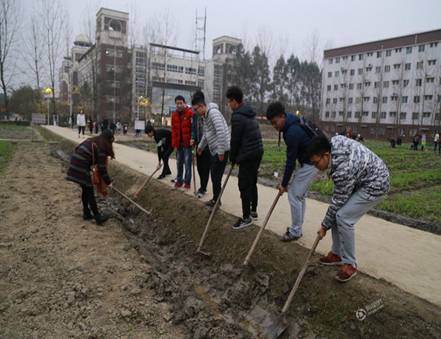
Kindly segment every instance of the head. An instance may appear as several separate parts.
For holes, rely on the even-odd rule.
[[[277,131],[281,130],[286,119],[286,114],[284,106],[279,102],[274,102],[269,105],[267,109],[267,113],[266,115],[271,124]]]
[[[243,101],[243,94],[242,90],[238,87],[237,86],[233,86],[229,88],[228,89],[226,95],[230,108],[233,111],[237,109]]]
[[[113,149],[114,136],[112,132],[108,129],[107,129],[97,137],[95,139],[98,144],[100,149],[106,151],[107,155],[109,155],[113,160],[115,157]]]
[[[185,98],[183,96],[179,95],[175,98],[175,104],[177,108],[178,111],[181,112],[183,111],[186,105]]]
[[[193,96],[192,101],[192,105],[194,112],[199,116],[197,117],[201,117],[205,115],[207,108],[205,101],[205,98],[203,92],[199,91],[197,91]]]
[[[390,141],[390,138],[387,138],[388,141]]]
[[[154,135],[154,127],[151,125],[147,125],[145,128],[145,132],[151,139]]]
[[[326,170],[328,167],[330,158],[331,150],[331,145],[329,141],[326,137],[320,136],[314,136],[310,141],[306,149],[306,155],[314,165],[318,169],[322,171]]]
[[[84,114],[84,110],[82,108],[79,112],[80,114]]]

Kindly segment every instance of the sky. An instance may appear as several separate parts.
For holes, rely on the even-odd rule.
[[[206,48],[206,59],[211,57],[212,40],[223,35],[227,35],[239,38],[245,38],[245,46],[251,48],[256,44],[258,33],[264,31],[271,33],[271,56],[274,60],[283,52],[287,55],[293,53],[303,59],[307,58],[306,48],[314,32],[318,36],[322,47],[334,48],[354,44],[378,40],[441,28],[441,0],[325,0],[272,0],[266,1],[252,0],[164,0],[160,1],[144,0],[59,0],[67,6],[70,21],[73,30],[72,43],[75,36],[85,32],[81,25],[88,2],[94,8],[104,7],[129,13],[129,21],[134,11],[130,9],[135,6],[140,27],[152,16],[168,9],[174,18],[179,29],[177,47],[190,48],[194,38],[196,9],[199,16],[203,16],[205,8],[207,12]],[[20,0],[26,17],[29,17],[39,0]]]

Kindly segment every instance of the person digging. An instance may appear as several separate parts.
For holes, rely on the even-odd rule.
[[[346,282],[356,275],[357,269],[355,254],[355,225],[365,214],[386,197],[390,187],[389,172],[384,162],[375,154],[367,148],[354,140],[341,136],[333,136],[330,141],[325,137],[313,137],[306,149],[306,155],[317,169],[328,172],[328,176],[334,183],[334,191],[331,203],[320,227],[317,232],[322,240],[328,230],[332,229],[332,247],[327,256],[319,259],[321,265],[342,265],[340,270],[334,278],[341,282]]]
[[[157,179],[160,180],[164,179],[167,176],[172,174],[168,164],[170,155],[173,151],[172,142],[172,135],[170,130],[164,129],[156,129],[151,125],[147,125],[145,128],[145,132],[149,137],[154,139],[157,144],[157,149],[158,161],[157,170],[159,170],[161,166],[161,159],[164,164],[163,170],[161,174]]]

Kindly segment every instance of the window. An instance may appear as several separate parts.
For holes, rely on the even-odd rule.
[[[348,103],[351,104],[353,103],[353,98],[351,97],[349,98],[348,99]]]
[[[382,102],[386,104],[387,104],[388,100],[388,97],[382,97]]]
[[[347,84],[340,84],[340,88],[342,89],[347,87]]]
[[[441,114],[439,113],[435,113],[435,120],[440,120],[440,118]]]
[[[419,118],[419,113],[418,112],[414,112],[413,114],[412,112],[412,120],[418,120]]]
[[[374,88],[379,88],[380,86],[380,82],[374,82]]]
[[[389,116],[392,118],[395,118],[397,114],[397,112],[389,112]]]
[[[436,78],[433,77],[429,77],[431,78],[427,77],[426,79],[426,83],[434,83],[434,79]]]
[[[422,86],[422,79],[416,79],[416,81],[415,85],[418,86]]]
[[[336,59],[336,63],[340,63],[340,57],[337,57]]]
[[[344,102],[345,97],[344,99],[344,97],[340,97],[339,100],[340,102]]]
[[[430,48],[437,47],[437,42],[433,43],[431,43],[430,46]]]
[[[414,103],[419,103],[420,101],[420,96],[414,96]]]
[[[362,75],[363,73],[363,68],[359,68],[358,71],[358,75]]]
[[[386,65],[385,68],[385,72],[390,72],[390,65]]]
[[[360,116],[360,112],[355,112],[355,118],[359,118]]]
[[[382,56],[382,51],[378,51],[380,52],[377,52],[377,58],[381,58]]]
[[[423,61],[419,62],[417,62],[417,69],[423,69]]]
[[[376,130],[376,128],[375,127],[371,127],[370,130],[370,134],[375,134]]]
[[[331,85],[328,85],[327,87],[327,91],[331,91]]]
[[[402,99],[402,103],[407,103],[408,101],[408,97],[407,96],[403,96]]]
[[[352,112],[347,112],[347,118],[351,118],[352,116]]]
[[[354,89],[354,85],[355,84],[351,83],[349,85],[349,90],[353,90]]]
[[[109,30],[117,31],[121,31],[121,23],[117,20],[113,19],[113,21],[112,19],[109,25],[109,29],[108,27]]]
[[[360,104],[362,102],[361,97],[356,97],[356,104]]]
[[[398,85],[399,84],[399,80],[392,80],[392,84],[394,85]]]
[[[168,64],[167,67],[167,71],[181,73],[183,73],[183,66],[172,65]]]
[[[198,75],[202,77],[204,76],[205,72],[205,68],[201,66],[199,66],[198,71]]]
[[[348,60],[348,56],[344,56],[343,59],[344,60]]]
[[[369,102],[370,101],[370,97],[363,97],[363,101],[365,102]]]
[[[424,98],[426,100],[432,100],[433,99],[433,95],[425,95]]]
[[[351,56],[351,61],[356,61],[356,56],[354,55]]]
[[[341,71],[343,75],[347,74],[347,70],[343,69]]]
[[[333,98],[333,104],[337,104],[337,98]]]
[[[353,126],[353,132],[357,132],[358,130],[357,126]]]
[[[366,66],[366,72],[368,72],[372,71],[372,67],[370,64],[367,68]]]
[[[197,75],[196,74],[196,70],[197,72],[196,68],[190,68],[186,67],[185,70],[185,74]]]
[[[383,87],[385,88],[389,88],[389,81],[383,81]]]
[[[368,117],[369,113],[370,112],[365,111],[361,114],[363,114],[363,116]]]
[[[378,98],[377,97],[373,97],[373,102],[374,104],[378,103]]]
[[[384,127],[380,127],[379,129],[379,133],[380,135],[384,135],[385,133],[385,128]]]
[[[119,73],[123,72],[123,67],[120,66],[116,66],[116,70],[113,65],[107,65],[107,72],[111,72],[116,71],[114,72]]]
[[[357,83],[357,89],[362,89],[362,83]]]
[[[338,85],[334,85],[334,89],[335,91],[338,90]]]
[[[386,112],[381,112],[380,117],[380,119],[386,119]]]
[[[328,118],[329,118],[329,111],[325,112],[325,117]]]
[[[196,81],[191,81],[185,80],[185,84],[188,85],[196,86],[194,85],[196,85]]]
[[[403,87],[408,87],[409,85],[409,80],[403,80]]]
[[[114,97],[110,95],[106,95],[106,102],[109,103],[119,103],[120,101],[120,100],[119,96]]]
[[[332,76],[332,72],[328,72],[328,78],[331,78]]]
[[[325,131],[328,131],[329,130],[329,126],[327,125],[324,126]]]
[[[429,67],[431,65],[435,65],[436,64],[436,60],[429,60],[428,63]]]
[[[407,47],[406,50],[406,54],[411,54],[412,52],[412,47]]]
[[[420,52],[424,52],[425,50],[425,45],[419,45],[418,48],[419,53]]]
[[[336,126],[334,125],[331,126],[331,131],[334,132],[335,132],[336,128]]]
[[[366,87],[370,87],[371,83],[370,81],[366,81],[365,84]]]
[[[374,120],[376,117],[376,112],[372,112],[371,115],[371,116]]]
[[[392,50],[387,50],[386,53],[386,57],[390,57],[391,55]]]
[[[198,79],[198,87],[201,87],[201,89],[204,89],[204,80]]]
[[[163,63],[159,63],[153,62],[152,64],[152,68],[158,70],[165,70],[165,64]]]
[[[355,75],[355,69],[351,69],[350,72],[351,77],[353,75]]]
[[[391,95],[391,101],[397,101],[398,100],[398,96],[397,95],[393,95],[392,97]]]
[[[407,113],[403,112],[401,113],[400,114],[400,119],[405,120],[407,115]]]
[[[430,118],[431,114],[430,112],[423,112],[423,118]]]
[[[334,118],[336,117],[336,112],[334,111],[335,112],[331,112],[331,117]]]
[[[396,50],[395,48],[395,53],[401,53],[401,48],[397,48]]]
[[[438,95],[438,99],[437,102],[440,103],[441,101],[441,95]]]
[[[373,52],[370,52],[366,54],[368,55],[366,56],[371,57],[373,54]]]
[[[364,55],[363,54],[359,54],[359,60],[363,60]]]
[[[381,66],[377,66],[375,69],[375,73],[380,73],[381,71]]]
[[[333,59],[331,59],[333,58],[329,59],[329,64],[332,64],[333,63]]]
[[[339,116],[343,116],[344,114],[344,112],[343,111],[339,111]]]
[[[335,71],[335,77],[339,77],[339,71]]]
[[[405,66],[405,70],[411,70],[411,63],[406,63]]]
[[[400,66],[402,65],[398,64],[394,64],[394,69],[400,69]]]
[[[330,98],[327,98],[326,100],[326,104],[330,104]]]

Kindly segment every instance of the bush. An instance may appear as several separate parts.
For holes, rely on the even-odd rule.
[[[0,124],[9,125],[28,126],[30,126],[30,121],[0,121]]]

